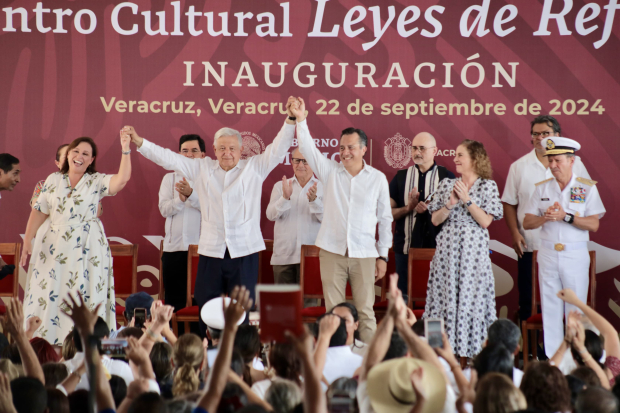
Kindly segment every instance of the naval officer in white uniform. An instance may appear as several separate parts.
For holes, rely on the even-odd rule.
[[[599,220],[606,213],[594,181],[573,175],[574,152],[580,149],[580,144],[574,140],[560,137],[552,137],[542,141],[553,177],[536,184],[536,188],[525,209],[524,229],[528,230],[540,228],[540,247],[537,260],[539,268],[539,284],[541,298],[545,351],[548,357],[552,356],[559,347],[564,337],[563,316],[567,319],[569,310],[579,310],[563,302],[556,294],[564,288],[571,288],[582,301],[586,302],[589,282],[588,272],[590,262],[588,250],[589,232],[596,232],[599,227]]]

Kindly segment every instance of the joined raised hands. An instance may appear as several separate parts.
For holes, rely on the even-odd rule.
[[[129,136],[131,141],[139,147],[141,147],[143,140],[136,132],[134,127],[132,126],[124,126],[121,130],[121,134],[125,134]]]
[[[290,110],[293,114],[294,118],[295,116],[297,122],[302,122],[305,118],[306,109],[304,100],[300,97],[297,97],[295,102],[290,106]]]
[[[129,134],[125,131],[122,129],[120,132],[120,139],[122,150],[122,151],[126,152],[130,150],[130,146],[131,138]]]

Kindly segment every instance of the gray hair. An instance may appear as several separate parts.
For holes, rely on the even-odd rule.
[[[272,381],[272,383],[265,393],[265,401],[271,405],[276,413],[287,413],[293,410],[296,406],[302,402],[302,398],[301,391],[298,385],[292,381],[279,378]]]
[[[490,325],[488,332],[488,344],[491,345],[500,343],[503,344],[506,349],[512,353],[516,350],[519,344],[521,333],[519,328],[513,321],[506,319],[498,319]]]
[[[215,133],[214,140],[214,146],[215,144],[219,138],[224,137],[237,137],[239,143],[239,147],[243,145],[242,138],[241,134],[236,130],[231,128],[225,127],[219,130]]]

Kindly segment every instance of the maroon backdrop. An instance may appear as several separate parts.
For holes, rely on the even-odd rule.
[[[562,124],[564,135],[582,142],[581,156],[598,187],[608,212],[590,245],[598,252],[598,309],[620,326],[619,288],[620,242],[617,236],[620,226],[615,218],[618,183],[620,73],[617,68],[619,26],[614,23],[614,3],[573,1],[572,8],[557,0],[455,2],[424,0],[412,7],[407,1],[299,0],[292,2],[273,1],[136,0],[119,6],[120,1],[47,1],[14,0],[0,13],[0,152],[9,152],[22,160],[22,181],[12,193],[3,192],[0,207],[1,242],[21,242],[29,213],[28,202],[35,184],[55,170],[53,159],[56,147],[83,135],[94,137],[99,147],[98,169],[109,174],[116,172],[121,158],[118,131],[124,125],[134,125],[139,134],[165,147],[176,148],[181,133],[199,133],[211,147],[213,133],[225,125],[245,132],[246,145],[256,151],[271,142],[285,118],[272,103],[283,103],[289,95],[303,96],[308,104],[310,128],[322,151],[338,160],[337,139],[341,130],[352,125],[365,130],[372,141],[366,160],[392,178],[398,169],[411,165],[407,146],[415,134],[425,130],[435,135],[441,152],[436,161],[453,169],[451,151],[465,138],[482,141],[490,154],[497,182],[502,191],[509,165],[530,150],[529,122],[537,114],[553,113]],[[140,287],[153,295],[158,291],[158,247],[164,221],[157,208],[159,186],[165,171],[133,151],[131,181],[117,197],[105,199],[103,221],[107,235],[119,242],[140,243]],[[498,286],[498,311],[511,317],[516,307],[516,261],[506,224],[502,220],[490,226]],[[273,184],[293,171],[286,160],[265,181],[262,205],[266,207]],[[469,113],[462,112],[449,114],[450,103],[466,103]],[[272,238],[274,225],[263,217],[263,237]],[[166,15],[160,28],[158,13],[164,11]],[[563,15],[562,19],[547,19],[552,13]],[[212,69],[205,80],[205,61]],[[333,31],[336,36],[316,35]],[[244,13],[243,28],[237,24]]]

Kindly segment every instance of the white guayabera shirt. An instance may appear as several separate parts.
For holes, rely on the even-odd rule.
[[[284,158],[292,143],[296,126],[285,123],[272,143],[266,148],[265,152],[245,160],[240,160],[236,166],[227,172],[222,169],[217,160],[207,157],[200,159],[191,159],[167,149],[160,147],[145,139],[138,151],[148,159],[168,170],[174,170],[194,183],[194,190],[198,192],[201,214],[201,232],[198,251],[201,255],[223,259],[227,247],[232,258],[243,257],[265,249],[265,245],[260,226],[262,185],[267,176]]]
[[[320,181],[324,184],[324,210],[329,212],[324,217],[316,242],[316,246],[333,253],[354,258],[387,257],[389,249],[392,245],[392,217],[388,181],[383,173],[365,163],[361,172],[353,178],[341,163],[326,158],[316,147],[308,129],[306,120],[298,123],[297,134],[300,150]],[[377,223],[379,236],[376,242]]]

